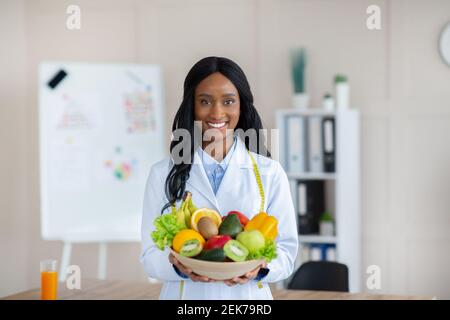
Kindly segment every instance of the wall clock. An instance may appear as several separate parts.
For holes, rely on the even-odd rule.
[[[442,58],[446,64],[450,67],[450,21],[443,29],[440,35],[439,44],[439,51]]]

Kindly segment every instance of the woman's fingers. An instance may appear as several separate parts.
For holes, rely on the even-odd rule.
[[[248,272],[244,275],[244,277],[250,280],[256,278],[256,276],[257,276],[260,269],[261,269],[262,265]]]
[[[247,279],[253,279],[257,276],[259,269],[256,271],[251,271],[245,274],[244,277]]]
[[[207,277],[198,275],[194,273],[191,273],[189,276],[193,281],[198,282],[210,282],[210,279]]]
[[[195,282],[214,282],[216,281],[207,277],[198,275],[194,273],[191,269],[185,266],[178,260],[177,260],[173,254],[169,254],[169,262],[176,266],[180,272],[186,275],[192,280]]]
[[[241,277],[236,277],[228,280],[224,280],[224,283],[229,286],[233,286],[239,284],[244,284],[248,282],[249,280],[249,279]]]
[[[239,284],[243,284],[249,281],[247,280],[250,280],[244,277],[234,277],[236,278],[228,279],[223,281],[225,284],[229,286],[233,286]]]
[[[262,266],[259,266],[253,270],[248,272],[243,276],[239,277],[237,277],[227,280],[224,281],[224,283],[230,286],[238,284],[244,284],[248,282],[249,280],[253,280],[257,276],[259,271],[261,267],[264,267],[264,264],[260,265]]]
[[[169,256],[169,261],[178,268],[180,272],[189,276],[192,272],[193,271],[185,266],[180,262],[171,254]]]
[[[231,280],[224,280],[224,283],[228,286],[233,286],[237,284],[233,281]]]
[[[188,275],[192,273],[192,270],[186,267],[182,264],[178,262],[176,265],[180,272],[184,274]]]
[[[234,281],[239,284],[244,284],[248,282],[248,281],[252,279],[250,278],[248,278],[244,276],[243,277],[239,277],[233,278]]]
[[[193,272],[192,271],[189,275],[189,276],[193,281],[198,282],[216,282],[216,280],[208,278],[209,277],[199,275]]]
[[[207,277],[199,275],[195,273],[189,268],[185,266],[178,260],[177,260],[173,254],[169,254],[169,262],[177,267],[180,272],[188,276],[192,281],[197,282],[217,282],[217,280],[211,279]],[[237,284],[236,282],[231,280],[228,280],[224,281],[226,284],[231,286]]]
[[[261,268],[266,268],[267,266],[267,262],[264,261],[256,268],[248,272],[244,275],[244,277],[250,280],[256,278]]]

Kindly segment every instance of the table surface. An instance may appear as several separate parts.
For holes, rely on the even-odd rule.
[[[59,283],[58,294],[58,300],[147,300],[158,299],[162,283],[133,282],[118,280],[102,280],[82,279],[80,290],[68,290],[63,283]],[[426,300],[435,299],[435,297],[423,296],[411,296],[363,293],[345,293],[339,292],[317,291],[291,290],[279,290],[273,289],[272,292],[274,299],[279,300],[345,300]],[[5,300],[36,300],[40,299],[40,289],[38,288],[1,298]]]

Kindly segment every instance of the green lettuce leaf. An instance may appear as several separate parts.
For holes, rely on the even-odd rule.
[[[186,227],[178,223],[175,215],[171,214],[164,214],[154,219],[154,226],[157,228],[151,233],[151,237],[155,244],[160,250],[164,250],[165,247],[171,247],[173,239],[177,233]]]
[[[261,249],[258,251],[254,253],[250,253],[246,260],[250,260],[257,259],[265,258],[266,262],[269,262],[277,257],[276,248],[276,243],[272,240],[266,240],[265,246]]]

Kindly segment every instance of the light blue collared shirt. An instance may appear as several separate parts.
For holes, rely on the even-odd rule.
[[[211,186],[213,190],[214,194],[216,194],[225,173],[227,169],[228,165],[236,147],[236,138],[235,136],[233,143],[228,152],[226,156],[220,163],[213,158],[206,152],[201,148],[199,148],[199,155]]]

